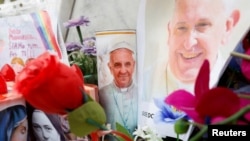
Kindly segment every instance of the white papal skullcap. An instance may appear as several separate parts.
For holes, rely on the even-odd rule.
[[[113,46],[112,45],[109,51],[110,52],[111,52],[118,49],[125,48],[133,52],[134,54],[134,49],[132,45],[129,43],[125,41],[123,41],[115,43]]]

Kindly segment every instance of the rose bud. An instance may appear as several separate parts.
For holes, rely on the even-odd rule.
[[[174,125],[174,128],[175,132],[179,134],[183,134],[187,132],[189,127],[188,121],[184,119],[180,119],[176,121]]]

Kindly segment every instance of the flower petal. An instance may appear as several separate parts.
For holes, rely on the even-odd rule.
[[[29,63],[23,69],[16,77],[16,82],[13,87],[13,91],[19,93],[23,95],[26,101],[36,108],[48,113],[53,113],[64,114],[68,111],[76,108],[83,104],[82,98],[83,98],[82,94],[81,89],[83,89],[83,83],[81,79],[76,72],[75,72],[67,65],[63,63],[59,60],[58,56],[49,52],[45,52]]]
[[[185,90],[179,90],[175,91],[168,96],[164,101],[165,101],[165,103],[172,105],[178,109],[180,110],[191,109],[193,110],[195,106],[196,100],[195,101],[195,96],[192,95],[192,94]]]
[[[91,140],[94,141],[99,141],[98,131],[99,133],[98,129],[97,131],[92,131],[94,132],[90,133]]]
[[[250,41],[249,43],[250,35],[250,30],[245,36],[243,40],[242,41],[244,50],[250,50]],[[249,54],[248,53],[248,55],[249,55]]]
[[[1,69],[0,71],[7,82],[8,81],[15,81],[16,74],[15,73],[14,69],[8,64],[4,64]]]
[[[250,80],[250,61],[245,59],[243,59],[241,63],[241,69],[244,76],[249,80]],[[249,48],[246,52],[246,54],[250,55],[250,50]]]
[[[77,19],[72,19],[67,22],[63,23],[63,25],[67,28],[73,27],[76,26],[85,26],[83,25],[88,26],[89,21],[90,22],[88,18],[83,16],[82,16]]]
[[[207,91],[209,90],[209,77],[210,69],[208,60],[205,60],[203,63],[203,65],[201,67],[195,83],[195,95],[198,102],[201,96],[202,95]]]
[[[203,94],[203,95],[198,102],[197,100],[196,111],[202,116],[208,116],[212,118],[218,116],[226,117],[230,116],[236,112],[240,109],[240,100],[238,96],[232,91],[230,89],[221,87],[222,88],[218,87],[210,90],[206,93]]]
[[[82,48],[84,47],[79,43],[77,42],[67,42],[66,45],[66,50],[69,51],[76,51],[81,49]]]
[[[250,80],[250,61],[245,59],[243,59],[241,63],[241,69],[244,76],[249,80]],[[249,42],[250,36],[250,32],[248,32],[246,36],[244,38],[242,42],[243,43],[243,47],[245,51],[246,56],[247,55],[250,55],[250,40]]]
[[[240,101],[240,107],[242,108],[248,105],[250,105],[250,100],[248,99],[241,98]],[[250,122],[250,112],[247,112],[244,116],[245,119],[249,122]]]
[[[155,115],[154,121],[157,122],[174,122],[178,119],[182,118],[186,116],[186,114],[182,111],[177,110],[175,107],[171,106],[170,105],[165,103],[164,100],[165,99],[154,99],[154,102],[156,106],[160,109]]]
[[[76,75],[77,73],[79,77],[82,81],[82,82],[84,86],[84,82],[83,73],[78,65],[74,64],[72,64],[71,68],[75,73],[76,71]]]
[[[226,117],[218,116],[216,117],[215,117],[211,119],[211,123],[213,124],[217,123],[226,119]]]

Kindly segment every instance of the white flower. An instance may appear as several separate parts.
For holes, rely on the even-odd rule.
[[[138,128],[134,133],[133,131],[133,135],[135,135],[135,137],[134,141],[138,140],[136,139],[140,137],[148,141],[162,141],[162,140],[150,127],[146,126],[142,127],[138,126]]]

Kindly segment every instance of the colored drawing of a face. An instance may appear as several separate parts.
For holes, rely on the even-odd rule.
[[[26,118],[25,120],[24,120],[13,130],[11,138],[11,141],[27,141],[28,127],[28,123]]]

